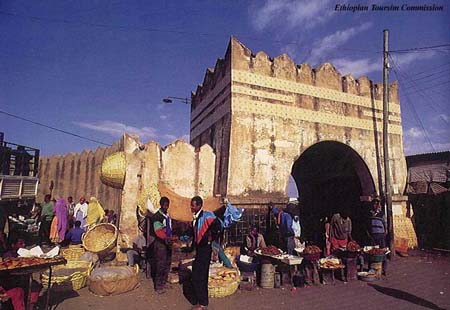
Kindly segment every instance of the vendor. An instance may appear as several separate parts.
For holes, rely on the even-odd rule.
[[[285,212],[282,210],[277,208],[272,205],[271,213],[275,216],[277,225],[279,229],[281,241],[281,245],[283,250],[287,251],[287,253],[292,255],[294,251],[295,244],[294,239],[294,232],[292,226],[293,220],[290,214]]]
[[[265,248],[266,244],[263,235],[259,233],[257,226],[253,225],[249,233],[246,237],[246,246],[244,249],[246,253],[245,254],[252,257],[256,255],[255,254],[254,251],[258,248]]]
[[[25,247],[25,243],[24,239],[16,239],[11,243],[10,250],[6,252],[3,254],[3,258],[14,258],[18,257],[18,253],[17,252],[20,248],[24,248]]]
[[[339,213],[336,213],[332,216],[330,224],[330,233],[331,251],[332,253],[341,248],[346,248],[348,241],[353,240],[351,235],[352,229],[352,223],[350,218],[345,210]]]
[[[14,307],[22,304],[20,300],[22,297],[25,302],[27,296],[22,292],[28,292],[29,282],[28,276],[8,276],[0,278],[0,287],[11,299],[13,303]],[[15,239],[10,246],[10,250],[3,255],[3,258],[16,258],[19,256],[17,252],[20,248],[25,248],[25,243],[23,239]],[[34,280],[32,280],[31,285],[31,294],[30,298],[31,308],[29,309],[34,309],[34,304],[37,303],[40,291],[41,291],[41,285]],[[24,291],[17,290],[17,288],[22,288]],[[17,309],[21,309],[20,307]]]

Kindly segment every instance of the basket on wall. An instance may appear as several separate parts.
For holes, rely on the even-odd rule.
[[[118,230],[116,226],[112,224],[108,223],[102,223],[94,226],[84,234],[82,238],[82,242],[83,246],[87,251],[95,253],[100,257],[104,256],[109,254],[111,250],[115,247],[118,235]]]
[[[115,188],[122,189],[124,184],[126,171],[126,161],[124,152],[116,152],[106,157],[103,161],[101,167],[101,171],[100,178],[103,183],[107,185]]]

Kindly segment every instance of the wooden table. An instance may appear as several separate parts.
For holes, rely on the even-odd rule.
[[[8,269],[0,269],[0,277],[7,276],[28,276],[28,291],[26,305],[26,310],[31,310],[31,292],[32,278],[32,274],[36,272],[42,272],[48,269],[49,271],[49,279],[48,283],[46,301],[46,305],[45,309],[49,309],[50,294],[51,288],[52,267],[58,265],[63,265],[67,263],[66,259],[62,257],[59,257],[51,259],[44,263],[31,265],[24,267],[20,267]]]

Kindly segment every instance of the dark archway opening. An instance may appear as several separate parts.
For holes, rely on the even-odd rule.
[[[324,223],[320,220],[327,216],[329,218],[336,212],[346,212],[351,217],[353,226],[352,236],[359,244],[368,244],[366,231],[369,207],[368,203],[361,201],[361,197],[376,194],[374,183],[369,170],[361,157],[350,147],[342,143],[331,141],[324,141],[316,144],[304,151],[294,164],[291,173],[296,183],[301,203],[300,214],[302,229],[302,234],[306,239],[322,245],[324,241],[323,235],[324,229]]]

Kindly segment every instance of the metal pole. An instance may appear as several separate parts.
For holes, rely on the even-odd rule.
[[[389,108],[389,78],[388,47],[388,30],[386,29],[382,31],[384,36],[383,53],[383,153],[384,161],[385,183],[385,202],[387,214],[388,228],[390,244],[389,244],[391,251],[391,257],[395,256],[394,243],[393,215],[392,210],[391,184],[390,183],[390,173],[388,145],[389,145],[388,136]]]

